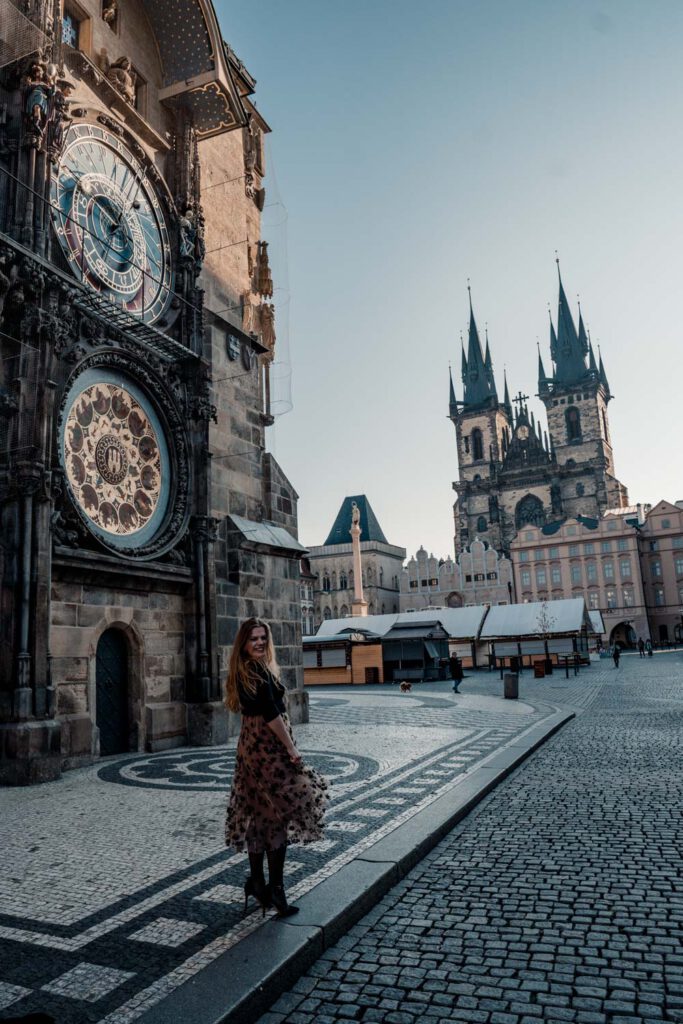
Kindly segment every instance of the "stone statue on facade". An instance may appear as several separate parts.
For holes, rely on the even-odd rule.
[[[259,308],[259,318],[261,337],[262,342],[272,355],[274,352],[276,338],[275,327],[275,311],[273,303],[262,303]]]
[[[24,81],[25,89],[24,114],[26,127],[31,145],[37,148],[41,144],[48,121],[50,102],[52,90],[45,63],[37,60],[32,64],[29,72]]]
[[[351,506],[352,512],[352,526],[360,524],[360,520],[361,516],[360,510],[356,502],[354,501]]]
[[[261,240],[258,244],[258,251],[256,265],[256,290],[258,294],[264,298],[272,298],[273,294],[273,284],[271,272],[269,264],[268,247],[268,243]]]
[[[106,71],[106,76],[108,80],[124,98],[129,103],[134,106],[136,98],[136,76],[132,66],[132,63],[128,57],[123,56],[110,65]]]

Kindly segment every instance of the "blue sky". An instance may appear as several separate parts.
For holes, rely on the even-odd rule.
[[[613,394],[609,412],[618,473],[634,500],[683,499],[681,472],[681,293],[683,218],[683,73],[680,60],[683,6],[678,0],[478,0],[317,0],[219,0],[216,7],[226,38],[257,80],[256,103],[274,131],[269,138],[271,179],[267,203],[281,199],[287,210],[287,244],[275,228],[272,251],[280,275],[283,331],[288,307],[294,407],[271,431],[270,446],[299,493],[300,538],[309,545],[322,543],[346,494],[366,493],[389,540],[413,552],[421,545],[441,556],[453,552],[452,481],[458,477],[453,429],[447,415],[449,361],[453,361],[459,398],[460,333],[468,326],[467,279],[481,331],[487,322],[498,385],[506,365],[511,390],[536,394],[537,338],[548,368],[548,302],[557,310],[556,250],[569,299],[580,302],[593,342],[599,342]]]

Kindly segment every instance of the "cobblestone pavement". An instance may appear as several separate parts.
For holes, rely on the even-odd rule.
[[[339,1024],[350,1021],[414,1024],[418,1021],[523,1024],[575,1021],[579,1024],[652,1024],[683,1021],[683,656],[671,654],[648,659],[623,657],[619,671],[600,663],[591,672],[603,685],[586,693],[591,705],[500,786],[263,1016],[258,1024]]]
[[[4,866],[0,886],[0,1019],[40,1009],[52,1013],[60,1024],[127,1024],[262,923],[257,911],[242,919],[242,889],[247,858],[225,850],[222,837],[227,794],[234,761],[234,742],[227,748],[180,749],[154,755],[125,755],[65,774],[61,780],[41,787],[0,791],[0,841]],[[560,703],[589,701],[600,687],[595,669],[569,681],[525,682],[519,702],[502,700],[500,679],[485,672],[468,679],[456,697],[446,682],[416,687],[406,696],[393,687],[318,689],[311,692],[311,724],[296,728],[298,742],[307,760],[332,782],[332,803],[324,842],[292,849],[287,865],[289,893],[299,896],[453,786],[463,774],[551,714]]]

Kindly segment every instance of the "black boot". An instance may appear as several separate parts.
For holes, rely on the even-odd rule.
[[[244,915],[246,916],[248,905],[248,900],[251,895],[260,903],[264,917],[266,911],[272,904],[270,886],[265,882],[264,871],[264,852],[258,853],[249,853],[251,875],[246,878],[244,883],[245,901]]]
[[[281,919],[289,917],[297,913],[299,908],[295,906],[288,904],[283,885],[283,877],[286,852],[286,843],[274,851],[267,851],[269,873],[270,891],[272,904],[278,912],[277,917]]]

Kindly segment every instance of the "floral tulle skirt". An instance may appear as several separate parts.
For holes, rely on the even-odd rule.
[[[235,771],[228,807],[225,832],[226,844],[239,851],[254,853],[278,848],[284,844],[307,844],[323,838],[323,821],[327,800],[327,784],[324,778],[307,765],[293,765],[285,749],[261,716],[243,716],[237,749]],[[291,727],[284,713],[282,718],[291,735]]]

